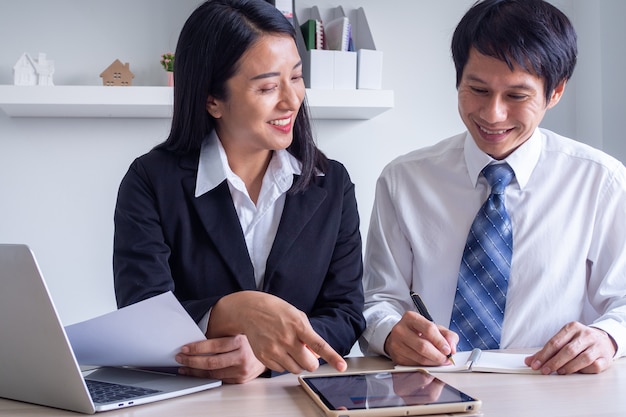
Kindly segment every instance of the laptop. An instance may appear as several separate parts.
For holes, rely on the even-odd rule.
[[[0,397],[90,414],[172,398],[220,386],[220,380],[190,377],[168,373],[126,368],[100,368],[83,373],[79,366],[34,255],[27,245],[17,244],[0,244]]]

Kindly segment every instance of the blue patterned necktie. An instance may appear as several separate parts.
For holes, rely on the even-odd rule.
[[[488,349],[498,349],[500,345],[501,328],[505,308],[513,245],[511,221],[506,211],[504,201],[504,190],[515,175],[509,165],[505,164],[488,165],[482,172],[491,187],[491,193],[475,217],[468,236],[461,263],[450,328],[459,335],[458,350],[463,351],[475,348]]]

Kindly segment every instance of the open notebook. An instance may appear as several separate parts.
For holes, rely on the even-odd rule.
[[[433,373],[438,372],[480,372],[503,373],[541,374],[540,370],[535,371],[524,363],[524,359],[531,354],[527,353],[513,353],[494,351],[483,351],[480,349],[475,349],[471,351],[458,352],[452,356],[457,365],[429,366],[422,366],[418,367]],[[396,366],[396,369],[407,368],[415,368],[417,367]]]

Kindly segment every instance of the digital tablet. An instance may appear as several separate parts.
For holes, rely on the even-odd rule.
[[[478,411],[481,406],[481,401],[468,395],[421,369],[403,370],[300,375],[298,379],[304,389],[323,410],[327,416],[346,417],[358,416],[377,417],[393,417],[398,416],[472,412]]]

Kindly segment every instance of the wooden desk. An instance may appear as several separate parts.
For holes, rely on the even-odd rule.
[[[611,369],[599,375],[584,375],[580,374],[565,376],[486,374],[472,373],[436,374],[442,379],[483,401],[483,417],[626,417],[626,358],[614,363]],[[179,416],[192,417],[201,416],[240,417],[273,416],[292,417],[299,416],[322,417],[322,413],[308,396],[302,391],[294,375],[284,375],[270,379],[258,379],[244,385],[225,385],[219,388],[170,400],[103,413],[101,417],[162,417]],[[81,414],[8,400],[0,399],[0,416],[38,417],[77,416]],[[386,358],[348,358],[349,370],[390,369],[392,365]],[[322,366],[319,371],[329,372],[328,366]]]

